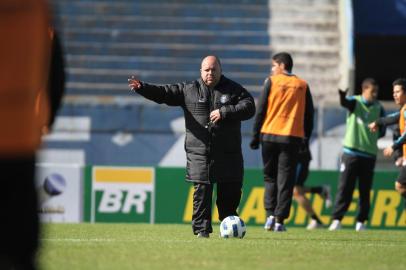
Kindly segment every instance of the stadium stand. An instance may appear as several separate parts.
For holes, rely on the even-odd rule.
[[[338,0],[290,0],[288,6],[284,0],[238,0],[234,1],[222,0],[180,0],[176,1],[150,0],[53,0],[66,54],[68,79],[67,92],[60,116],[74,119],[84,117],[91,123],[86,127],[72,125],[68,127],[57,123],[55,131],[61,133],[76,134],[85,132],[90,134],[88,140],[54,139],[46,140],[45,149],[79,150],[84,152],[85,164],[110,165],[157,165],[163,160],[174,160],[168,154],[176,146],[182,148],[181,127],[177,126],[182,116],[182,110],[151,103],[129,92],[126,79],[133,74],[148,82],[160,84],[192,80],[198,77],[200,61],[206,54],[216,54],[221,58],[224,72],[227,76],[245,86],[257,98],[264,79],[270,72],[270,59],[272,52],[284,50],[291,52],[295,60],[294,72],[309,81],[318,108],[326,101],[332,100],[337,106],[336,91],[340,76],[338,71],[340,39],[338,28]],[[252,120],[243,122],[243,150],[246,167],[261,167],[260,154],[249,149],[248,144],[252,124]],[[315,130],[324,133],[335,126],[344,123],[345,112],[333,109],[332,113],[321,113],[323,121],[316,120],[316,124],[323,124]],[[315,158],[314,165],[320,168],[335,168],[334,157],[331,166],[320,162],[331,158]],[[335,135],[335,143],[339,150],[341,135]],[[314,152],[324,156],[324,147],[320,146]],[[181,159],[177,164],[184,166]]]
[[[270,33],[271,47],[273,51],[278,51],[285,50],[291,53],[295,63],[294,72],[308,81],[312,91],[313,96],[316,100],[331,101],[336,101],[336,92],[340,77],[339,68],[340,54],[339,11],[338,0],[289,0],[289,4],[283,0],[269,0],[271,13],[270,18]]]
[[[109,165],[157,165],[178,140],[183,140],[172,124],[182,117],[181,110],[153,104],[129,92],[127,82],[129,75],[137,75],[143,80],[157,84],[182,82],[198,78],[201,59],[207,54],[217,54],[222,60],[223,70],[227,76],[241,83],[250,91],[258,95],[264,79],[269,74],[271,53],[268,29],[269,17],[268,0],[245,1],[241,0],[231,2],[224,0],[218,1],[210,0],[182,1],[144,0],[139,1],[119,0],[61,0],[53,2],[60,26],[66,54],[68,82],[65,103],[59,115],[72,119],[71,123],[82,117],[89,120],[91,127],[57,125],[54,131],[61,133],[67,132],[71,134],[89,133],[89,139],[80,140],[60,139],[61,136],[46,139],[45,149],[63,149],[84,151],[86,164]],[[248,140],[252,122],[245,122],[243,128],[245,136],[244,140]],[[261,163],[259,157],[252,152],[251,162],[250,166],[256,166]],[[244,152],[248,149],[248,143],[244,142]],[[70,154],[63,153],[64,158]],[[185,162],[179,161],[181,167]]]
[[[240,82],[250,91],[258,91],[263,80],[270,70],[270,56],[268,26],[269,16],[268,1],[264,0],[249,1],[239,0],[230,5],[228,1],[165,1],[161,0],[145,1],[112,0],[96,1],[74,1],[57,1],[57,10],[64,29],[63,35],[67,53],[69,81],[68,86],[68,95],[73,96],[128,95],[127,79],[130,74],[135,74],[145,81],[161,84],[196,79],[199,75],[199,65],[202,57],[210,53],[218,55],[223,61],[223,69],[228,76]]]

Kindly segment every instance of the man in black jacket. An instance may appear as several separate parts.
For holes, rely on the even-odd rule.
[[[212,233],[211,218],[211,208],[213,184],[217,183],[217,204],[220,220],[231,215],[237,215],[237,209],[240,201],[243,176],[243,160],[241,148],[241,121],[251,118],[255,113],[255,103],[249,92],[237,83],[223,76],[219,59],[215,56],[206,56],[201,63],[201,78],[191,82],[160,86],[144,83],[133,77],[129,79],[129,87],[133,90],[146,98],[159,103],[164,103],[170,106],[180,106],[184,110],[186,130],[185,148],[187,159],[187,169],[186,180],[194,184],[192,227],[195,235],[206,238]]]

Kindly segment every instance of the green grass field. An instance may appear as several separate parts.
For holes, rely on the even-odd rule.
[[[245,239],[222,239],[218,237],[218,225],[213,226],[215,230],[210,239],[197,239],[191,232],[190,225],[109,224],[49,224],[43,226],[42,246],[39,259],[40,265],[44,270],[117,269],[199,269],[244,269],[248,270],[261,269],[320,269],[324,270],[363,269],[391,270],[406,269],[406,231],[384,231],[372,230],[358,233],[352,230],[344,230],[336,232],[329,232],[325,230],[312,231],[296,228],[288,228],[288,232],[284,233],[265,232],[261,227],[249,226]]]

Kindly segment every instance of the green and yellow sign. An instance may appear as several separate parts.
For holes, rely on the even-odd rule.
[[[185,168],[172,168],[102,167],[88,167],[86,173],[84,221],[97,222],[138,222],[161,223],[190,223],[192,215],[193,185],[184,181],[185,177]],[[406,214],[404,210],[404,203],[401,197],[394,189],[394,183],[397,176],[397,172],[375,172],[373,188],[371,192],[371,206],[369,228],[406,229]],[[247,169],[245,175],[243,193],[239,209],[239,214],[246,223],[253,225],[263,225],[266,218],[263,203],[264,190],[261,169]],[[330,185],[334,198],[336,190],[339,173],[335,171],[311,171],[306,185],[310,186],[325,185]],[[324,200],[318,195],[308,195],[314,209],[324,223],[328,224],[330,220],[331,208],[326,208]],[[288,226],[306,226],[309,218],[303,209],[293,202],[290,216],[287,221]],[[356,188],[348,211],[342,222],[344,226],[354,227],[358,204],[359,193]],[[218,217],[214,195],[213,200],[213,221],[218,223]]]
[[[192,212],[193,186],[183,181],[185,171],[181,169],[157,168],[156,209],[156,222],[175,223],[183,222],[187,223],[191,222]],[[369,225],[370,228],[387,228],[400,229],[406,228],[406,213],[403,209],[404,202],[402,201],[401,197],[394,189],[394,183],[397,176],[397,172],[375,172],[373,189],[371,192],[371,207]],[[258,169],[247,169],[245,175],[243,193],[239,209],[239,214],[244,221],[249,224],[263,225],[266,219],[266,215],[263,205],[264,188],[263,183],[262,171]],[[338,181],[339,173],[335,171],[312,171],[305,185],[311,186],[324,185],[330,185],[334,198]],[[304,210],[295,202],[293,202],[290,217],[286,221],[289,226],[306,226],[308,222],[308,218]],[[326,208],[324,200],[318,195],[313,195],[308,197],[311,201],[314,209],[324,223],[329,224],[330,220],[331,208]],[[359,193],[356,188],[353,195],[353,199],[347,213],[342,222],[344,226],[355,227]],[[215,206],[215,196],[213,199],[213,221],[218,222],[217,210]],[[170,199],[173,193],[178,194]]]

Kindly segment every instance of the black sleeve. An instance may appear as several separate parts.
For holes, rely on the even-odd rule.
[[[260,135],[260,131],[262,127],[266,114],[268,106],[268,99],[270,92],[270,90],[272,83],[269,77],[264,81],[263,90],[257,104],[257,110],[254,122],[253,129],[253,138],[259,140]]]
[[[57,112],[62,102],[62,98],[64,94],[65,90],[65,74],[64,70],[65,64],[63,56],[63,51],[59,37],[59,36],[55,30],[52,42],[52,46],[50,68],[49,81],[48,90],[48,94],[50,102],[50,112],[49,127],[52,127],[56,117]]]
[[[241,121],[246,120],[254,116],[255,112],[255,104],[254,100],[252,96],[245,88],[241,87],[240,88],[240,92],[238,96],[238,100],[237,104],[233,105],[227,105],[223,106],[220,108],[221,118],[224,119],[230,119],[239,120]]]
[[[310,138],[313,131],[314,122],[313,124],[314,118],[314,107],[312,97],[309,86],[307,86],[306,97],[305,109],[304,122],[304,126],[305,138]]]
[[[406,139],[406,132],[402,132],[404,133],[400,135],[397,139],[398,140],[395,140],[392,146],[392,147],[394,150],[401,149],[403,145],[404,143],[405,145]]]
[[[386,132],[386,125],[379,125],[379,133],[378,138],[381,138],[385,136]],[[384,108],[382,107],[381,106],[380,117],[381,118],[385,117],[386,114]]]
[[[388,116],[379,118],[374,122],[380,126],[386,126],[396,124],[399,122],[400,113],[398,112],[390,114]]]
[[[347,99],[346,94],[346,93],[347,92],[339,91],[340,101],[340,105],[345,108],[347,108],[348,111],[352,113],[354,111],[356,104],[356,100],[354,99]]]
[[[160,104],[164,103],[170,106],[182,106],[184,103],[184,96],[183,91],[185,87],[186,83],[182,83],[171,85],[166,85],[160,86],[146,83],[142,82],[142,87],[136,91],[138,93],[148,99]]]

